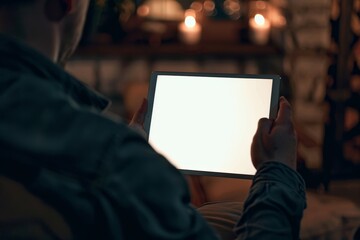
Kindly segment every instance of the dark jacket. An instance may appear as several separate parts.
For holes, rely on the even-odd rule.
[[[121,122],[105,117],[102,113],[108,105],[108,101],[92,91],[39,53],[12,39],[0,36],[0,173],[21,183],[32,193],[38,196],[63,214],[77,239],[168,239],[204,239],[209,240],[217,238],[214,232],[199,213],[190,204],[190,197],[186,182],[181,174],[165,159],[154,151],[144,139]],[[240,239],[263,239],[256,236],[266,236],[266,239],[282,239],[297,238],[299,230],[299,224],[305,204],[303,180],[294,171],[281,164],[271,163],[263,166],[255,178],[251,193],[245,205],[244,214],[236,229]]]

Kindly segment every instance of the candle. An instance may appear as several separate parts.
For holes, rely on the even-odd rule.
[[[264,18],[264,16],[260,14],[256,14],[253,19],[252,17],[249,22],[250,28],[250,37],[252,41],[256,44],[260,45],[264,45],[268,42],[270,30],[270,23],[268,20]]]
[[[178,26],[179,33],[179,37],[182,42],[190,45],[199,43],[201,36],[201,28],[200,24],[197,23],[195,18],[194,16],[190,14],[191,15],[186,16],[184,22],[180,23],[179,28]]]
[[[184,16],[185,14],[185,18],[189,16],[191,16],[195,18],[196,20],[196,11],[192,9],[188,9],[186,10]]]

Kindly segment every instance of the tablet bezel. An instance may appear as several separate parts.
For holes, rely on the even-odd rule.
[[[157,77],[160,75],[180,76],[211,77],[235,78],[256,79],[272,79],[272,90],[271,97],[270,110],[269,115],[271,119],[275,119],[277,115],[280,90],[281,78],[279,75],[257,75],[239,74],[217,73],[211,73],[177,72],[170,72],[156,71],[152,72],[149,86],[148,95],[148,109],[145,117],[144,126],[145,131],[147,134],[147,140],[149,140],[149,135],[150,131],[151,121],[157,81]],[[184,169],[178,169],[184,174],[191,175],[210,176],[245,179],[252,179],[254,175],[241,174],[235,173],[212,172]]]

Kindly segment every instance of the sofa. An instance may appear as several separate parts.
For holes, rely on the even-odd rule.
[[[71,230],[61,214],[41,200],[27,191],[22,185],[6,177],[0,176],[0,239],[4,240],[11,239],[32,239],[72,239],[72,235]],[[251,181],[246,180],[210,177],[188,177],[190,190],[192,197],[192,202],[215,229],[223,240],[233,240],[235,237],[232,231],[234,225],[241,215],[242,209],[242,203],[246,198]],[[301,239],[306,240],[359,240],[360,238],[354,238],[355,231],[360,228],[360,210],[358,205],[351,201],[346,199],[312,191],[307,191],[307,208],[304,212],[301,229]]]
[[[343,197],[333,196],[328,193],[321,192],[314,190],[306,190],[307,208],[305,209],[301,225],[300,239],[305,240],[360,240],[354,238],[356,232],[360,227],[360,203],[356,203]],[[188,180],[193,203],[215,228],[220,229],[219,231],[224,240],[231,239],[231,235],[225,231],[231,230],[231,224],[234,224],[241,214],[242,203],[246,198],[251,184],[251,180],[245,180],[228,178],[197,176],[188,176]],[[217,204],[210,203],[223,203],[219,210]],[[224,212],[228,212],[227,216]]]

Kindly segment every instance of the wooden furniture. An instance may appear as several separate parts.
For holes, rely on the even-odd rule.
[[[327,122],[325,124],[325,128],[323,158],[324,186],[327,191],[331,179],[336,178],[360,177],[359,173],[360,169],[360,152],[359,148],[360,144],[360,124],[359,119],[356,120],[356,111],[359,117],[360,103],[360,89],[356,89],[349,81],[356,80],[356,76],[360,76],[359,66],[356,59],[360,53],[356,53],[356,47],[359,43],[359,36],[355,34],[354,27],[359,27],[359,25],[353,24],[358,16],[360,9],[355,9],[354,0],[345,0],[337,3],[340,10],[339,15],[333,16],[331,20],[332,26],[332,39],[334,46],[332,53],[328,74],[329,76],[325,101],[328,106]],[[348,126],[349,121],[355,121]]]

